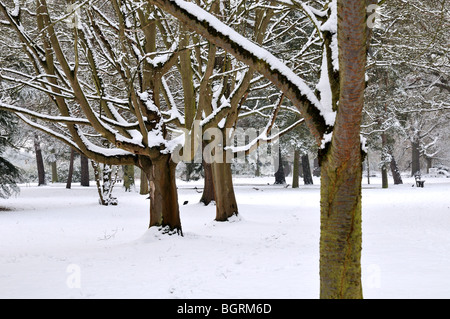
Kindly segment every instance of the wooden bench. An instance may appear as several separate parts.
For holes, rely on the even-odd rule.
[[[415,175],[415,178],[416,186],[419,187],[423,188],[424,186],[425,180],[423,180],[421,179],[421,175]]]

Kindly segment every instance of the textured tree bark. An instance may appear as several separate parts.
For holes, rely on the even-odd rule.
[[[140,194],[143,195],[147,195],[149,192],[149,184],[147,176],[145,172],[141,169],[140,176]]]
[[[361,116],[364,100],[366,53],[366,10],[365,1],[355,0],[338,0],[338,35],[339,53],[340,95],[332,141],[322,153],[321,164],[321,227],[320,250],[320,298],[362,298],[361,265],[362,230],[361,225],[361,203],[362,155],[360,137]]]
[[[348,163],[337,168],[331,156],[322,163],[321,188],[321,228],[320,251],[320,274],[321,298],[362,298],[361,273],[361,264],[360,266],[362,233],[361,226],[361,187],[362,169]]]
[[[231,164],[226,162],[222,163],[213,162],[211,165],[213,175],[214,191],[216,206],[216,221],[226,221],[234,215],[238,215],[238,208],[236,200],[233,186],[232,177]]]
[[[169,155],[161,155],[157,158],[152,160],[141,161],[141,168],[147,173],[150,187],[150,218],[149,227],[160,227],[162,232],[172,234],[176,233],[182,236],[182,230],[180,217],[175,173],[176,167],[176,163],[172,162]]]

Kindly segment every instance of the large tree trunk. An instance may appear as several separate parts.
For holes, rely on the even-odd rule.
[[[213,175],[214,191],[216,206],[216,221],[226,221],[234,215],[238,215],[238,209],[233,186],[232,177],[231,164],[224,161],[223,163],[219,163],[215,162],[211,163],[212,171]]]
[[[361,187],[363,155],[361,150],[360,133],[361,117],[364,99],[366,56],[366,1],[356,0],[337,0],[339,59],[339,75],[340,83],[339,102],[332,140],[322,152],[321,163],[321,226],[320,249],[320,298],[362,298],[361,265],[362,232],[361,225]]]
[[[343,165],[336,166],[337,160],[330,155],[326,160],[322,161],[321,178],[321,228],[320,251],[320,274],[321,298],[362,298],[361,273],[361,264],[360,266],[362,233],[361,226],[361,186],[362,170],[360,158],[355,158],[353,163],[348,161]]]
[[[42,151],[40,145],[40,140],[39,135],[35,134],[34,135],[34,146],[35,150],[37,167],[38,175],[38,186],[45,185],[46,185],[45,172],[44,164],[42,155]]]
[[[176,177],[175,173],[177,164],[170,160],[170,155],[161,155],[157,158],[150,162],[150,160],[142,161],[141,159],[141,168],[147,173],[150,187],[150,218],[149,227],[161,227],[163,232],[171,234],[176,233],[182,235],[181,221],[180,219],[178,199],[176,183]]]

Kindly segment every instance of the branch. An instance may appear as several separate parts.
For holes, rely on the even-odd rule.
[[[317,143],[320,143],[323,134],[327,129],[327,125],[324,118],[321,113],[322,106],[312,90],[289,68],[269,52],[250,41],[230,28],[213,16],[193,3],[189,3],[181,0],[147,0],[154,4],[177,18],[189,28],[200,34],[208,40],[216,45],[221,47],[241,61],[250,66],[263,75],[282,91],[301,112]]]

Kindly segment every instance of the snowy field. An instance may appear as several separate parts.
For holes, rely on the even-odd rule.
[[[198,203],[201,196],[194,187],[202,187],[202,181],[189,183],[179,182],[179,197],[184,237],[159,235],[147,229],[149,204],[147,198],[135,192],[127,193],[119,186],[114,190],[120,204],[115,207],[103,207],[98,204],[97,190],[93,183],[88,189],[76,186],[68,190],[61,184],[39,187],[23,185],[19,196],[0,202],[0,298],[211,298],[218,299],[241,298],[319,298],[319,188],[317,179],[314,186],[305,186],[295,189],[272,185],[271,178],[240,178],[235,180],[240,216],[231,222],[223,223],[214,222],[215,206],[206,207]],[[450,298],[450,178],[427,178],[424,188],[411,187],[413,179],[404,179],[404,184],[381,190],[379,179],[372,178],[370,186],[363,180],[363,281],[365,298]]]

